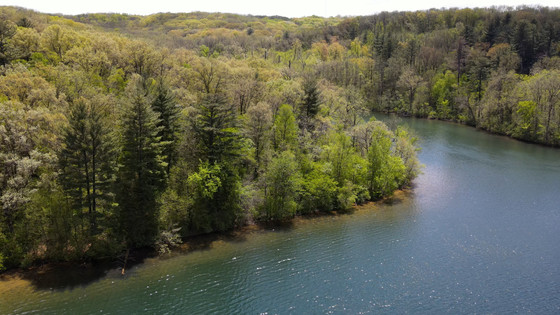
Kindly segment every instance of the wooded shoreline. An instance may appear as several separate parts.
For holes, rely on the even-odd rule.
[[[207,234],[186,236],[179,245],[166,254],[162,255],[154,248],[143,248],[130,250],[130,256],[134,258],[128,262],[128,268],[132,268],[143,263],[147,259],[169,259],[179,255],[187,255],[193,252],[211,249],[215,242],[236,242],[243,241],[255,233],[268,233],[290,229],[295,224],[301,224],[305,225],[307,220],[336,216],[352,215],[357,211],[375,211],[377,206],[381,204],[390,204],[396,200],[400,200],[404,198],[410,198],[414,188],[397,190],[394,194],[377,201],[371,201],[355,206],[348,210],[342,211],[318,212],[297,216],[292,219],[281,222],[253,222],[226,232],[214,232]],[[61,290],[86,285],[109,275],[116,277],[127,277],[126,273],[122,273],[122,260],[108,257],[99,260],[51,262],[46,261],[38,262],[28,268],[13,268],[0,272],[0,283],[16,280],[30,281],[37,290]]]
[[[559,146],[560,136],[560,9],[539,7],[431,10],[412,12],[384,12],[370,16],[325,18],[309,17],[291,19],[204,12],[155,14],[146,17],[119,14],[51,15],[13,7],[0,7],[0,269],[28,266],[41,261],[74,261],[117,256],[133,248],[154,247],[164,254],[184,236],[222,231],[254,221],[276,221],[318,211],[345,210],[357,203],[380,199],[409,184],[419,173],[415,135],[404,127],[388,126],[379,121],[362,119],[373,111],[394,112],[402,115],[455,121],[527,141]]]

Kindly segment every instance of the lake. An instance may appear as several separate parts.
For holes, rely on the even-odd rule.
[[[123,314],[142,313],[173,314],[266,314],[385,313],[389,314],[484,313],[560,313],[560,150],[520,142],[451,123],[416,119],[403,119],[420,138],[420,160],[425,166],[410,192],[399,193],[389,202],[359,207],[354,213],[296,220],[292,226],[274,230],[256,230],[236,239],[215,241],[205,249],[164,259],[150,259],[129,269],[124,278],[115,267],[87,284],[50,286],[23,280],[0,281],[0,314],[18,314],[36,312],[43,314]]]

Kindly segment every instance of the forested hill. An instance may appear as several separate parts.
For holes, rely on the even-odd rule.
[[[144,17],[137,16],[94,14],[71,17],[73,20],[147,39],[157,45],[175,48],[199,49],[206,46],[210,54],[215,52],[233,58],[267,57],[295,72],[310,65],[323,78],[339,86],[354,86],[370,109],[416,116],[458,121],[494,132],[533,142],[560,146],[560,97],[556,93],[560,84],[558,76],[560,48],[560,11],[556,8],[541,8],[521,7],[517,9],[499,7],[490,9],[460,9],[381,13],[376,15],[347,18],[327,18],[311,17],[295,19],[202,13],[174,14],[157,14]]]
[[[346,209],[357,203],[380,199],[410,184],[419,171],[414,136],[404,129],[365,119],[374,110],[460,121],[496,132],[539,143],[560,146],[560,10],[543,8],[489,9],[383,13],[365,17],[327,19],[316,17],[293,19],[200,13],[135,16],[115,14],[94,14],[78,16],[54,16],[12,7],[0,7],[0,254],[0,269],[28,265],[39,260],[84,260],[117,255],[127,249],[149,246],[165,252],[186,236],[226,230],[258,220],[288,220],[297,214]]]

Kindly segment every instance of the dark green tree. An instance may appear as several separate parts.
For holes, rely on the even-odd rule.
[[[220,94],[207,94],[196,107],[197,114],[191,123],[197,149],[196,156],[199,162],[197,172],[189,177],[189,191],[192,195],[193,202],[192,211],[189,212],[192,231],[200,232],[223,231],[234,227],[240,212],[240,180],[239,176],[241,151],[243,141],[237,127],[238,123],[234,107],[228,103],[224,95]]]
[[[171,168],[176,160],[176,146],[178,135],[178,118],[180,110],[176,103],[173,95],[166,84],[160,80],[155,91],[155,97],[152,103],[152,108],[159,116],[158,126],[160,130],[158,134],[162,143],[162,154],[164,157],[166,164],[166,173],[169,174]]]
[[[99,206],[100,202],[105,205],[105,210],[110,207],[112,196],[112,184],[114,180],[115,162],[115,150],[110,128],[107,117],[107,104],[103,100],[95,99],[88,101],[80,99],[73,105],[69,117],[69,124],[65,129],[63,139],[64,146],[59,155],[59,159],[61,171],[61,182],[67,194],[71,199],[71,204],[80,217],[83,213],[83,209],[87,209],[90,232],[90,237],[96,232],[97,224],[97,219],[100,215]]]
[[[513,36],[513,45],[515,48],[521,59],[521,73],[528,74],[532,65],[536,60],[535,49],[534,44],[535,40],[534,25],[522,19],[516,26]]]
[[[158,116],[152,109],[141,85],[134,81],[130,83],[129,97],[130,101],[122,119],[123,128],[122,133],[122,150],[120,160],[120,169],[118,181],[119,186],[117,198],[119,205],[119,217],[120,229],[124,236],[127,247],[135,247],[152,245],[158,231],[156,199],[164,184],[164,165],[161,154],[162,147],[160,138],[158,134],[162,128],[158,126],[159,121]]]
[[[316,79],[312,78],[306,78],[303,83],[304,96],[302,102],[302,108],[306,118],[314,117],[318,113],[319,109],[320,101],[319,96],[319,92]]]
[[[24,28],[32,28],[34,26],[32,21],[26,17],[23,17],[17,22],[17,26]]]
[[[198,153],[197,156],[201,161],[207,161],[211,164],[218,162],[234,161],[240,155],[240,136],[237,127],[238,122],[233,106],[227,103],[226,97],[222,94],[206,94],[200,104],[196,105],[197,113],[192,123],[192,128],[197,144]]]

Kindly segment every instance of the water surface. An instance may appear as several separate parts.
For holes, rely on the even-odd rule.
[[[88,285],[47,288],[39,287],[25,280],[0,281],[0,314],[15,314],[37,312],[43,314],[155,313],[218,314],[386,313],[391,314],[412,313],[560,313],[560,150],[528,144],[478,131],[471,128],[443,122],[409,119],[403,121],[421,138],[420,160],[425,166],[412,192],[398,195],[391,204],[371,205],[360,208],[354,214],[298,220],[292,227],[273,231],[258,231],[247,235],[244,240],[215,242],[207,249],[163,260],[152,259],[130,269],[124,278],[116,269]]]

